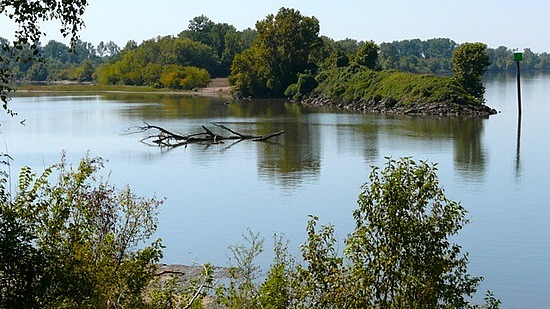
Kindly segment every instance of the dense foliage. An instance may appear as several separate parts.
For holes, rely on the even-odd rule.
[[[227,76],[234,56],[249,47],[256,34],[255,30],[247,29],[238,32],[232,25],[214,23],[204,16],[199,16],[190,21],[189,29],[181,32],[177,37],[172,36],[160,37],[144,41],[140,45],[131,40],[122,49],[113,42],[100,42],[96,47],[89,43],[75,39],[71,47],[53,40],[42,46],[39,42],[35,44],[23,43],[17,48],[7,40],[0,37],[0,43],[7,48],[0,50],[0,58],[13,60],[2,65],[10,74],[10,83],[14,81],[61,81],[96,82],[108,84],[142,85],[180,89],[190,89],[206,86],[211,76]],[[168,78],[172,74],[175,78]]]
[[[313,55],[321,45],[319,34],[319,21],[314,17],[308,17],[301,15],[299,11],[293,9],[281,8],[276,15],[269,15],[263,20],[257,22],[256,27],[257,35],[253,42],[251,47],[235,57],[231,70],[230,80],[234,87],[235,95],[239,97],[282,97],[288,86],[296,82],[298,78],[298,74],[316,70],[316,64],[312,62]]]
[[[40,175],[33,173],[30,168],[23,168],[19,176],[16,196],[11,196],[4,177],[0,191],[0,308],[26,307],[31,308],[103,308],[136,307],[145,302],[141,295],[154,277],[156,265],[162,256],[160,239],[146,244],[157,228],[157,208],[162,203],[154,198],[149,199],[137,197],[128,187],[120,190],[97,178],[97,172],[102,166],[102,159],[85,157],[75,170],[63,161],[48,168]]]
[[[411,106],[425,106],[437,104],[444,104],[448,106],[481,106],[484,101],[484,89],[481,79],[489,63],[485,45],[481,43],[466,43],[457,48],[453,55],[453,68],[454,76],[450,77],[430,74],[415,74],[397,70],[379,70],[377,53],[378,47],[374,42],[368,42],[359,46],[354,55],[349,55],[341,49],[337,49],[329,56],[315,76],[303,74],[299,74],[298,82],[287,88],[286,95],[295,99],[305,99],[309,102],[327,102],[363,110],[371,109],[386,110]],[[434,109],[435,114],[443,111]]]
[[[137,47],[123,50],[113,61],[100,66],[97,71],[98,82],[105,84],[144,85],[160,87],[162,85],[174,85],[178,88],[191,88],[198,86],[205,86],[210,78],[208,70],[215,70],[216,56],[212,48],[199,42],[196,42],[186,38],[176,38],[168,36],[145,41]],[[168,74],[177,75],[177,79],[185,79],[185,76],[205,82],[188,87],[179,83],[168,82],[162,83],[161,76],[166,80]],[[186,67],[199,67],[203,69],[187,69]],[[195,74],[199,76],[189,76]]]
[[[416,73],[449,74],[452,68],[451,60],[453,51],[460,45],[450,39],[438,38],[424,41],[418,39],[410,40],[396,41],[389,43],[384,43],[380,44],[380,65],[382,69],[394,69],[407,72]]]
[[[484,90],[481,79],[489,63],[485,45],[480,43],[466,44],[459,47],[449,39],[433,39],[424,44],[420,41],[411,41],[398,46],[386,44],[381,49],[374,41],[360,42],[349,39],[337,42],[318,36],[319,27],[317,19],[302,16],[298,11],[282,8],[276,16],[271,15],[256,24],[258,33],[251,47],[235,57],[230,78],[235,96],[240,97],[278,97],[285,96],[298,100],[311,97],[318,102],[328,99],[340,103],[382,105],[386,109],[398,104],[404,106],[411,104],[436,103],[452,103],[462,105],[480,105],[483,101]],[[414,75],[388,69],[380,71],[382,66],[390,67],[400,63],[399,55],[418,51],[418,56],[426,60],[425,65],[440,73],[449,68],[436,60],[442,57],[452,58],[453,79],[431,75]],[[385,57],[379,60],[379,54]]]
[[[211,47],[214,51],[217,57],[218,62],[214,71],[208,71],[213,75],[217,77],[219,76],[228,77],[231,65],[236,54],[241,52],[252,45],[251,43],[256,35],[255,31],[249,28],[242,31],[237,31],[234,26],[224,23],[215,23],[203,15],[191,19],[189,23],[188,29],[181,32],[178,36],[182,38],[188,38],[194,41],[199,42]]]
[[[275,237],[274,260],[265,277],[254,260],[263,250],[263,239],[251,231],[244,236],[248,245],[231,246],[234,261],[227,284],[220,284],[216,290],[217,303],[225,308],[479,308],[468,303],[482,277],[469,275],[467,254],[462,254],[460,246],[449,241],[468,222],[465,209],[458,203],[448,199],[439,184],[435,166],[405,158],[398,160],[389,159],[384,169],[374,168],[359,197],[358,208],[352,213],[356,223],[354,231],[345,239],[342,253],[332,225],[317,226],[319,218],[313,216],[306,226],[307,240],[301,247],[303,262],[297,263],[288,253],[288,244],[280,237]],[[137,197],[127,188],[119,190],[98,179],[97,173],[102,166],[102,159],[85,157],[75,170],[63,162],[46,169],[42,175],[36,175],[28,168],[23,168],[19,177],[16,196],[10,196],[6,178],[2,178],[0,189],[0,307],[96,308],[175,308],[187,304],[187,308],[202,308],[201,303],[214,285],[211,265],[205,264],[203,274],[184,283],[174,280],[155,283],[157,264],[162,255],[160,240],[146,243],[156,229],[158,200]],[[489,293],[482,308],[498,308],[499,302]]]
[[[101,42],[96,49],[91,43],[76,40],[71,47],[57,41],[51,40],[46,45],[36,44],[35,50],[39,59],[29,59],[29,55],[33,54],[33,50],[30,45],[23,45],[20,50],[12,51],[17,57],[26,59],[25,61],[11,62],[9,68],[13,79],[17,81],[65,81],[69,80],[83,82],[90,82],[95,80],[95,72],[98,65],[106,61],[119,52],[118,46],[112,42],[105,43]],[[0,38],[0,44],[11,45],[7,40]],[[11,56],[7,51],[0,52],[0,54],[6,57]]]
[[[398,160],[389,159],[384,169],[374,168],[358,199],[359,207],[352,213],[356,223],[354,231],[345,239],[343,253],[338,250],[339,244],[332,225],[317,226],[318,218],[313,216],[306,226],[307,238],[301,248],[303,263],[297,263],[288,255],[287,246],[280,238],[275,238],[275,259],[263,282],[258,280],[259,274],[252,260],[262,252],[262,241],[257,234],[249,233],[245,238],[249,246],[237,246],[232,248],[237,262],[229,285],[218,288],[218,302],[228,308],[434,308],[498,308],[500,303],[489,291],[483,305],[472,305],[470,300],[482,278],[469,274],[467,254],[463,254],[459,245],[452,243],[450,239],[468,222],[465,209],[458,203],[447,198],[439,184],[435,166],[406,158]]]
[[[452,40],[442,38],[423,40],[418,39],[389,42],[380,44],[379,62],[381,69],[394,69],[414,73],[428,73],[442,75],[448,75],[452,73],[452,58],[453,52],[461,45]],[[486,48],[490,64],[487,71],[494,72],[510,71],[515,72],[515,63],[513,55],[514,51],[504,46],[494,48]],[[535,53],[528,48],[521,51],[523,54],[522,69],[526,71],[541,70],[550,70],[550,54],[546,52],[540,53]],[[359,44],[363,42],[355,42]]]
[[[277,97],[283,96],[301,98],[309,93],[320,81],[315,79],[317,71],[357,64],[377,70],[394,70],[415,73],[442,75],[451,75],[453,71],[452,54],[461,46],[450,39],[439,38],[423,41],[418,39],[398,41],[378,45],[371,41],[358,41],[350,38],[337,41],[319,35],[319,21],[313,17],[302,16],[298,11],[282,8],[277,15],[270,15],[257,23],[256,30],[248,29],[237,31],[234,26],[224,23],[216,23],[203,15],[192,18],[188,27],[176,36],[159,37],[144,41],[140,44],[130,40],[123,49],[112,42],[100,42],[95,48],[91,43],[79,41],[76,37],[70,46],[52,40],[43,46],[37,41],[31,41],[29,36],[13,43],[1,38],[0,42],[5,49],[0,50],[3,74],[9,78],[4,81],[4,97],[7,102],[7,87],[13,81],[61,81],[96,82],[110,84],[142,85],[180,89],[191,89],[206,85],[210,77],[224,77],[229,75],[233,69],[231,76],[236,96]],[[515,69],[512,50],[502,47],[485,49],[490,61],[489,71],[503,71]],[[522,70],[541,70],[550,69],[550,57],[547,53],[537,54],[525,48]],[[480,97],[474,90],[473,95]]]
[[[351,65],[346,67],[334,68],[321,73],[319,85],[314,91],[312,95],[325,97],[331,100],[345,103],[378,102],[389,108],[397,104],[406,105],[414,103],[435,103],[444,102],[462,104],[469,104],[477,101],[463,89],[455,84],[450,78],[427,75],[420,75],[396,71],[375,71],[363,66]]]
[[[467,297],[474,293],[481,278],[469,275],[467,271],[468,257],[460,253],[460,246],[449,242],[449,238],[456,234],[468,221],[465,217],[466,211],[459,203],[449,200],[440,186],[436,173],[436,167],[423,162],[417,163],[409,159],[402,159],[398,161],[390,160],[382,171],[374,168],[359,197],[359,208],[352,213],[356,223],[355,231],[350,234],[346,241],[345,253],[353,265],[350,270],[356,293],[352,296],[357,307],[391,307],[395,306],[412,308],[416,307],[435,308],[440,307],[463,308],[467,303]]]
[[[453,79],[457,84],[462,86],[465,90],[473,96],[483,101],[485,90],[482,81],[483,74],[484,74],[490,64],[488,56],[486,52],[487,46],[482,43],[465,43],[456,49],[453,54]]]
[[[143,85],[179,89],[190,89],[207,86],[211,76],[217,77],[228,75],[230,66],[235,55],[248,48],[255,34],[252,30],[237,31],[234,27],[227,24],[214,23],[205,16],[198,16],[191,20],[188,29],[180,33],[177,37],[171,36],[160,37],[145,41],[138,45],[130,45],[122,51],[120,55],[107,63],[100,66],[97,71],[97,79],[99,83],[108,84]]]

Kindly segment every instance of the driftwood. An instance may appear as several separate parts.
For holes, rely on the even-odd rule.
[[[136,126],[130,129],[129,135],[130,134],[152,131],[156,133],[148,136],[141,139],[141,142],[150,145],[170,148],[182,146],[186,146],[189,144],[201,144],[205,145],[218,144],[222,143],[226,140],[231,140],[238,142],[245,140],[258,141],[266,141],[274,137],[276,137],[284,133],[284,130],[277,132],[264,135],[248,135],[237,132],[229,128],[222,124],[213,123],[212,125],[234,134],[233,135],[225,136],[216,134],[205,126],[201,126],[204,132],[188,134],[182,134],[171,131],[161,127],[144,122],[144,126]]]

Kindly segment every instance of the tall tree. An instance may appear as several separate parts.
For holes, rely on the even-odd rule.
[[[453,79],[473,96],[481,100],[483,100],[485,89],[482,83],[482,77],[490,64],[486,44],[480,43],[467,43],[463,44],[455,50],[452,60],[453,64]]]
[[[231,80],[235,87],[236,94],[242,96],[252,96],[275,97],[283,96],[284,92],[288,86],[296,82],[298,78],[298,74],[307,70],[315,70],[315,64],[311,61],[310,56],[316,49],[320,48],[322,42],[319,36],[319,21],[314,17],[302,16],[300,12],[293,9],[281,8],[276,16],[271,14],[264,19],[256,23],[257,35],[250,48],[234,60],[231,73]],[[253,80],[260,77],[259,81]]]
[[[355,62],[361,65],[363,65],[371,69],[375,69],[377,64],[378,54],[379,47],[377,45],[374,41],[366,41],[360,48],[355,55]]]

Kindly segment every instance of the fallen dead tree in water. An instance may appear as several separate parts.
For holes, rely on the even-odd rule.
[[[130,129],[129,134],[142,133],[142,132],[153,131],[157,133],[145,137],[141,139],[141,142],[149,145],[173,148],[173,147],[186,146],[189,144],[201,144],[205,145],[218,144],[222,143],[226,140],[232,140],[238,142],[245,140],[258,141],[266,141],[272,138],[280,135],[284,133],[284,130],[277,132],[264,135],[248,135],[237,132],[221,124],[213,123],[213,125],[231,133],[233,135],[225,136],[216,134],[205,126],[201,126],[204,131],[199,133],[183,134],[177,133],[155,125],[151,125],[145,122],[143,126],[136,126]]]

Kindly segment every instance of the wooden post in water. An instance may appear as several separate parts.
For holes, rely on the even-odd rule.
[[[522,61],[522,53],[518,52],[514,52],[514,60],[516,61],[517,71],[517,85],[518,107],[518,117],[517,130],[516,165],[516,177],[518,177],[521,169],[520,156],[520,151],[521,129],[522,108],[521,97],[521,93],[520,70],[520,61]]]
[[[518,106],[518,119],[522,118],[521,117],[522,112],[521,95],[521,91],[520,72],[520,61],[522,61],[522,53],[520,52],[515,52],[514,55],[514,60],[516,61],[517,71],[517,86]]]

